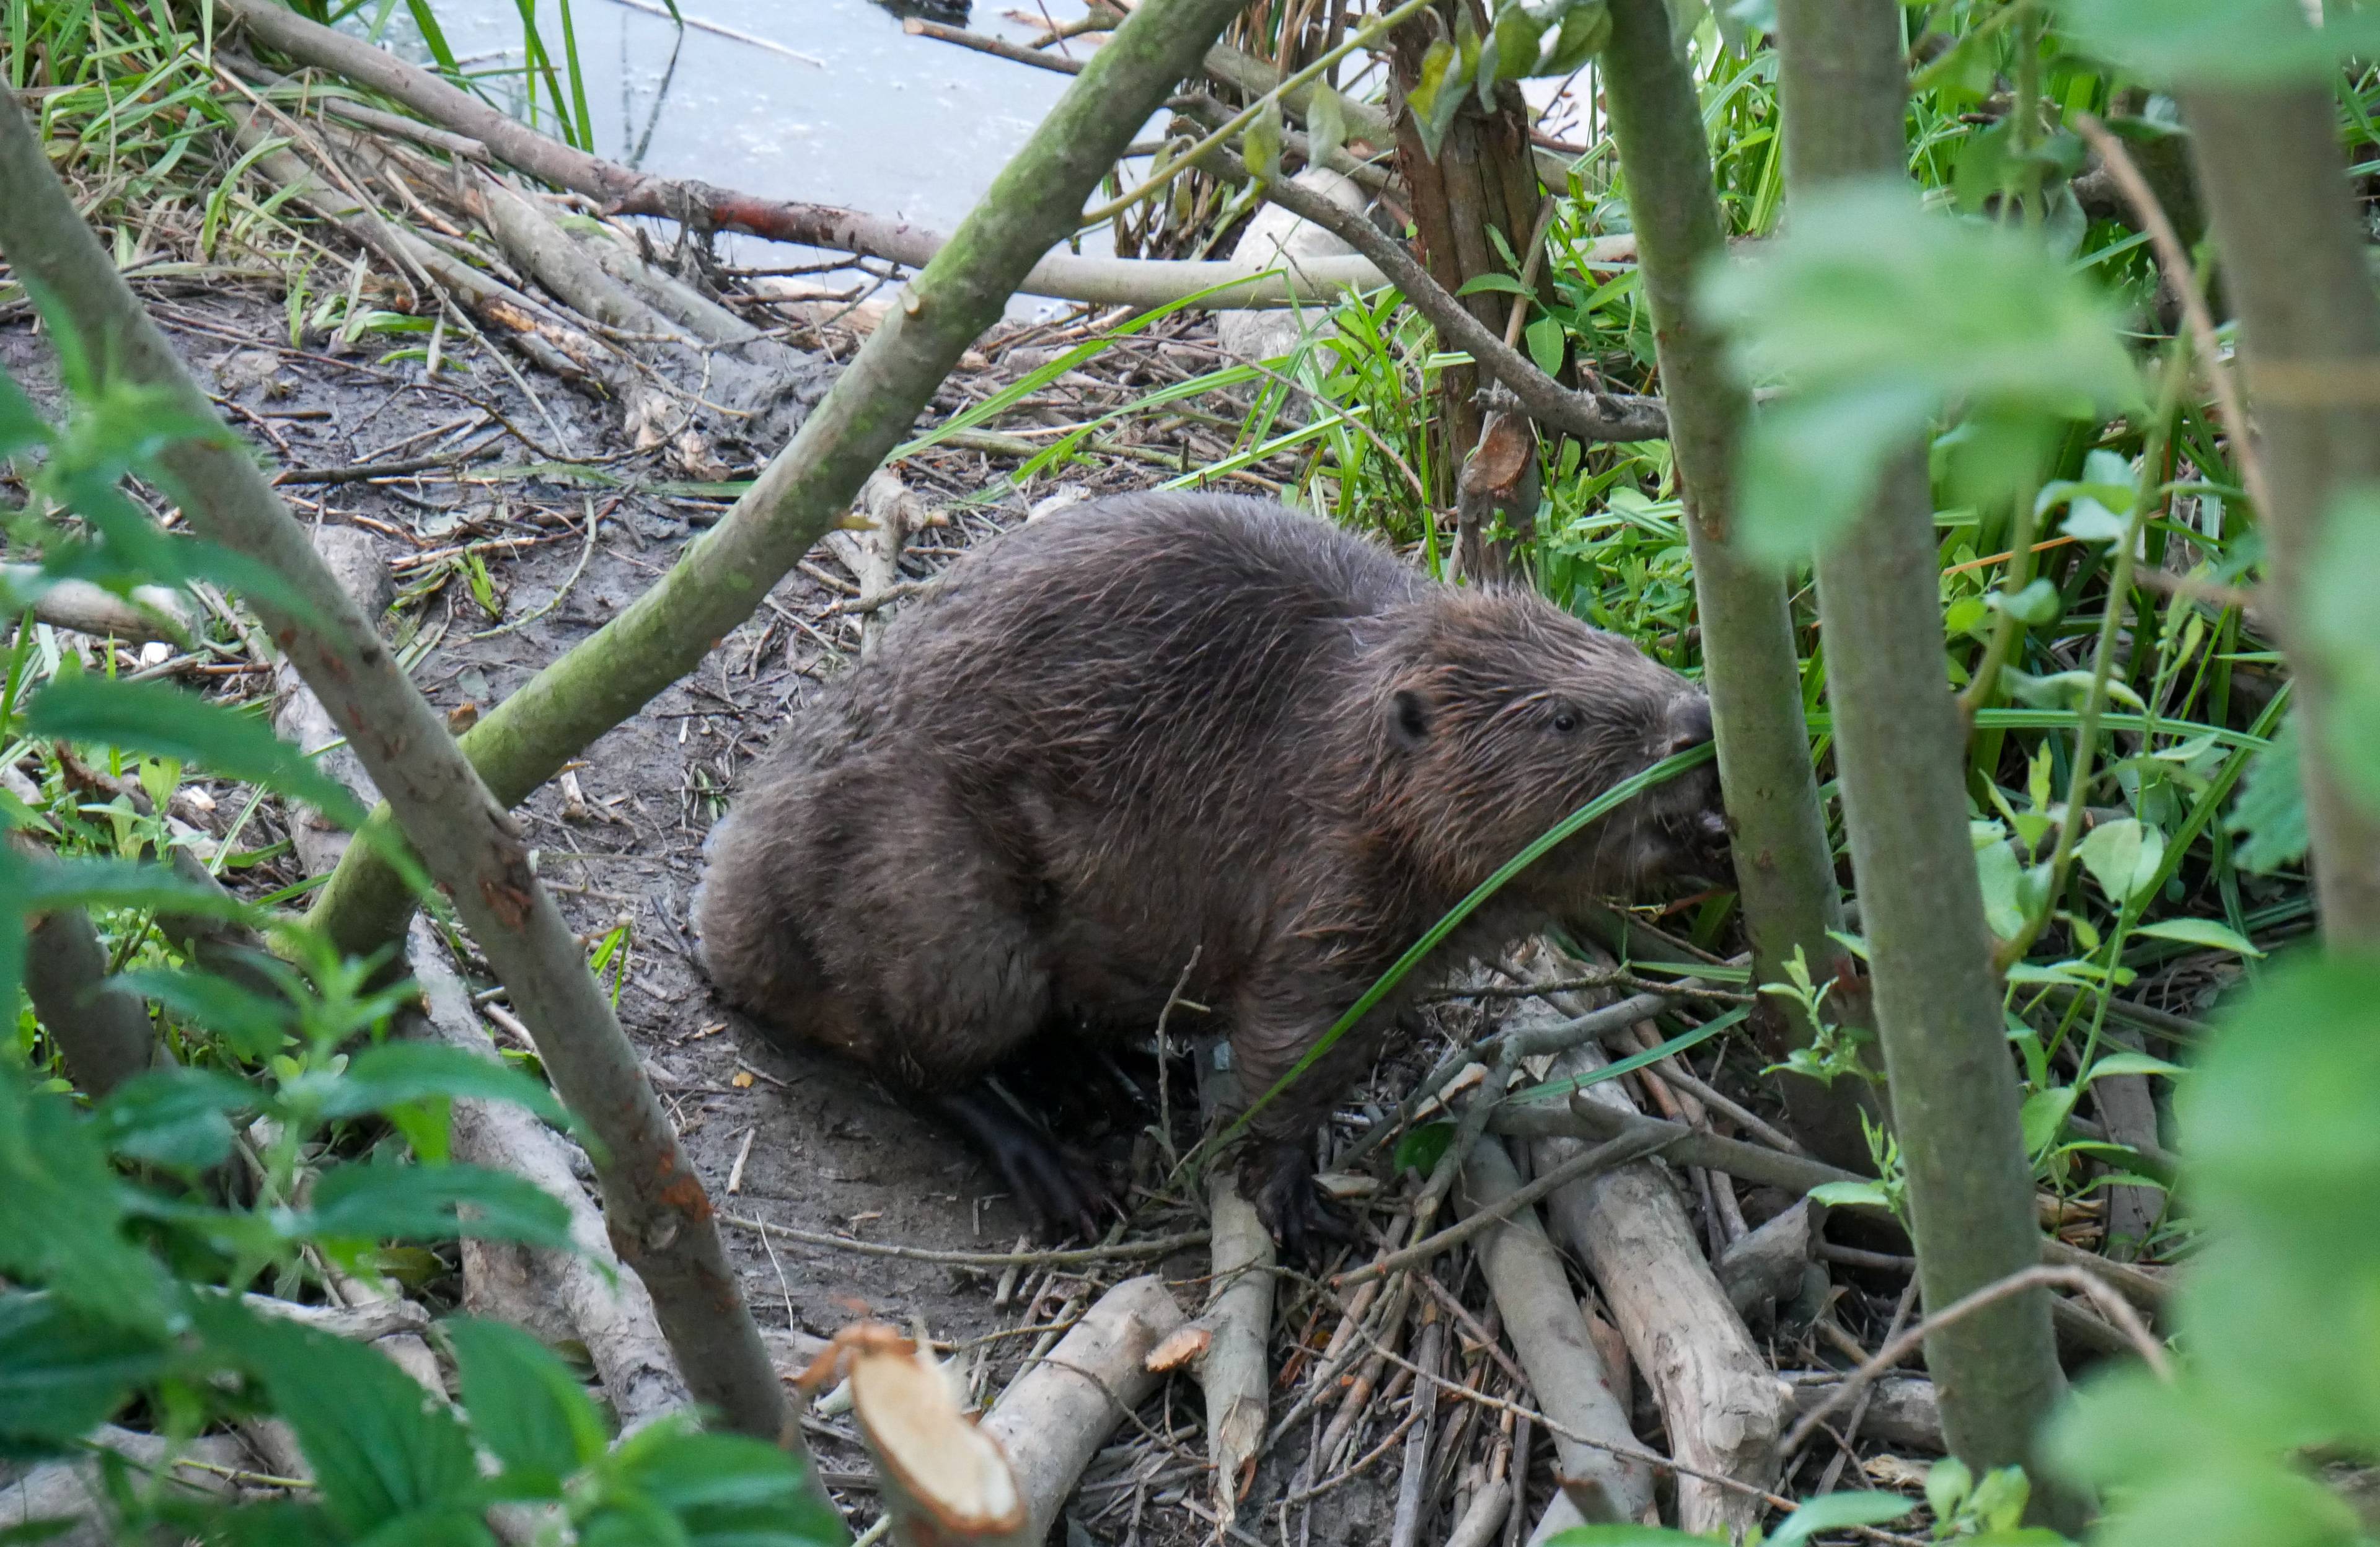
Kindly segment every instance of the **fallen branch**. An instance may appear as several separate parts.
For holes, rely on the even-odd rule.
[[[1613,1391],[1561,1262],[1532,1208],[1497,1222],[1475,1249],[1519,1361],[1526,1372],[1555,1442],[1563,1475],[1595,1483],[1609,1508],[1596,1523],[1617,1524],[1639,1522],[1652,1501],[1653,1473],[1641,1460],[1625,1406]],[[1464,1216],[1491,1211],[1521,1188],[1520,1177],[1500,1139],[1488,1139],[1470,1151],[1454,1200]],[[1581,1443],[1581,1436],[1604,1443],[1600,1445]]]
[[[783,1398],[710,1215],[709,1202],[569,927],[533,871],[526,841],[448,737],[444,725],[310,546],[305,531],[221,420],[79,216],[13,95],[0,102],[0,244],[19,275],[46,286],[110,381],[156,389],[165,410],[219,432],[173,444],[158,458],[176,480],[192,529],[273,571],[285,589],[250,597],[272,635],[340,725],[502,980],[563,1099],[589,1123],[607,1154],[601,1167],[611,1236],[650,1287],[690,1385],[736,1429],[799,1447],[798,1432],[785,1425]]]
[[[1830,1183],[1873,1181],[1853,1172],[1655,1118],[1616,1111],[1587,1100],[1582,1091],[1569,1104],[1510,1101],[1500,1103],[1488,1125],[1491,1132],[1520,1137],[1563,1137],[1606,1140],[1628,1134],[1676,1133],[1677,1140],[1664,1151],[1673,1164],[1708,1167],[1753,1183],[1802,1193]],[[2041,1240],[2041,1255],[2046,1264],[2082,1269],[2115,1287],[2135,1305],[2154,1314],[2162,1309],[2171,1291],[2167,1282],[2132,1265],[2112,1261],[2046,1235]],[[1847,1206],[1868,1212],[1867,1205]]]
[[[139,586],[124,598],[89,581],[69,579],[50,582],[32,603],[34,621],[102,638],[114,638],[134,643],[162,641],[186,646],[194,635],[195,619],[183,593],[163,587]],[[41,572],[37,565],[0,564],[0,595],[13,594],[41,582]]]
[[[1198,1231],[1100,1247],[1003,1252],[981,1252],[923,1248],[857,1240],[731,1213],[721,1213],[720,1220],[728,1225],[798,1243],[844,1250],[860,1255],[972,1267],[1040,1266],[1050,1267],[1084,1267],[1104,1262],[1151,1261],[1209,1243],[1209,1233]]]
[[[1394,1271],[1420,1265],[1561,1188],[1647,1157],[1665,1147],[1665,1143],[1641,1136],[1620,1138],[1573,1155],[1490,1206],[1482,1206],[1460,1223],[1401,1250],[1332,1280],[1332,1286],[1342,1290]]]
[[[614,213],[664,217],[701,230],[728,230],[922,268],[958,237],[836,206],[759,198],[701,182],[653,177],[580,151],[538,132],[382,49],[314,23],[270,0],[223,0],[253,38],[300,62],[328,69],[404,104],[433,123],[484,145],[492,155],[523,172],[598,200]],[[1371,263],[1308,266],[1300,276],[1255,274],[1225,263],[1095,258],[1049,250],[1059,239],[1052,237],[1010,288],[1019,292],[1105,305],[1156,306],[1228,286],[1201,303],[1214,308],[1327,303],[1350,286],[1368,289],[1382,282]],[[1153,112],[1170,82],[1147,107]]]
[[[1214,1468],[1216,1508],[1225,1522],[1234,1519],[1264,1437],[1269,1376],[1267,1354],[1271,1326],[1276,1246],[1251,1204],[1239,1193],[1232,1167],[1215,1169],[1210,1184],[1215,1291],[1205,1318],[1213,1334],[1199,1373],[1206,1402],[1209,1460]]]
[[[1773,1480],[1776,1436],[1783,1422],[1782,1401],[1771,1367],[1717,1280],[1678,1195],[1655,1165],[1638,1164],[1562,1187],[1547,1202],[1550,1226],[1585,1263],[1663,1413],[1674,1456],[1702,1470],[1761,1487]],[[1679,1526],[1687,1532],[1740,1535],[1756,1522],[1762,1511],[1744,1493],[1686,1478],[1679,1482]],[[1532,1148],[1540,1173],[1559,1168],[1582,1148],[1576,1140],[1540,1139]],[[1581,1047],[1556,1059],[1555,1078],[1584,1074],[1605,1061],[1599,1050]],[[1616,1084],[1607,1083],[1578,1092],[1580,1104],[1624,1105],[1627,1099]]]
[[[1018,1491],[1027,1504],[1028,1519],[1020,1541],[1042,1542],[1081,1472],[1107,1437],[1152,1391],[1162,1377],[1145,1368],[1148,1354],[1185,1319],[1157,1276],[1142,1276],[1119,1284],[1090,1307],[1072,1331],[1014,1382],[980,1426],[1006,1452]],[[1140,15],[1157,7],[1157,0],[1146,0]]]
[[[458,1100],[452,1104],[450,1146],[455,1159],[511,1172],[531,1182],[568,1208],[574,1250],[547,1250],[509,1242],[468,1240],[463,1246],[467,1308],[532,1326],[557,1314],[583,1346],[624,1431],[688,1405],[689,1395],[658,1321],[650,1292],[637,1275],[622,1273],[601,1212],[584,1194],[566,1141],[525,1108],[509,1102]],[[407,941],[408,964],[427,1010],[419,1033],[494,1062],[499,1054],[442,942],[426,920],[417,917]],[[498,1283],[519,1287],[500,1304],[491,1302]]]

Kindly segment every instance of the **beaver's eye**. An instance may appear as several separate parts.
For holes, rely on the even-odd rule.
[[[1552,728],[1560,733],[1569,734],[1577,730],[1579,726],[1579,717],[1574,710],[1566,707],[1557,711],[1552,720]]]

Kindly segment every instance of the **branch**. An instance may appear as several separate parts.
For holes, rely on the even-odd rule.
[[[1624,442],[1663,439],[1670,433],[1667,414],[1659,398],[1581,394],[1562,386],[1480,322],[1441,286],[1399,244],[1379,232],[1368,220],[1288,179],[1267,181],[1264,190],[1266,198],[1341,238],[1378,269],[1433,325],[1447,345],[1463,349],[1485,371],[1511,391],[1524,411],[1542,424],[1589,442]]]
[[[1893,1338],[1800,1417],[1781,1446],[1782,1453],[1791,1455],[1823,1419],[1912,1354],[1927,1339],[1985,1309],[2037,1288],[2058,1285],[2082,1293],[2114,1320],[2157,1379],[2169,1384],[2174,1376],[2169,1356],[2126,1301],[2088,1273],[2068,1267],[2040,1266],[2027,1268],[1979,1289]]]
[[[590,1124],[607,1153],[600,1168],[611,1236],[653,1293],[691,1387],[739,1430],[799,1448],[798,1431],[785,1426],[783,1397],[723,1251],[703,1190],[567,924],[532,871],[526,841],[448,737],[443,724],[310,544],[307,535],[235,436],[183,441],[160,455],[193,529],[272,571],[281,583],[250,598],[271,634],[339,725],[505,984],[562,1097]],[[54,176],[42,144],[12,95],[0,104],[0,247],[21,276],[46,286],[109,376],[160,391],[172,413],[220,427],[207,399],[144,312]]]
[[[765,199],[701,182],[653,177],[576,149],[525,126],[426,71],[365,42],[319,25],[272,0],[224,0],[224,7],[259,42],[303,64],[324,68],[397,101],[435,124],[480,144],[494,157],[533,177],[601,201],[612,213],[662,217],[701,230],[730,230],[922,268],[959,237],[837,206]],[[1231,288],[1201,303],[1219,308],[1328,304],[1345,286],[1370,287],[1381,282],[1372,265],[1341,262],[1304,265],[1305,276],[1260,275],[1231,263],[1095,258],[1051,250],[1074,230],[1072,219],[1040,249],[1011,287],[1015,291],[1105,305],[1155,306],[1223,286]],[[1174,83],[1170,80],[1148,104],[1152,114]]]
[[[1233,0],[1148,0],[1099,52],[948,243],[913,281],[798,431],[714,530],[686,548],[672,569],[625,610],[480,719],[462,746],[501,802],[517,803],[575,755],[701,662],[715,642],[745,622],[774,586],[849,509],[866,479],[900,445],[965,349],[999,319],[1007,298],[1047,250],[1073,231],[1077,210],[1124,145],[1238,7]],[[359,841],[324,887],[312,913],[346,948],[369,952],[400,934],[412,902],[385,860]],[[377,812],[366,834],[385,834],[390,822]]]

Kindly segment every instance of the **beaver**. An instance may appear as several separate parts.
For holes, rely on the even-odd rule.
[[[1143,493],[1089,501],[994,539],[957,562],[888,629],[877,653],[832,683],[754,765],[711,840],[694,916],[706,968],[724,994],[780,1034],[849,1054],[898,1090],[934,1101],[988,1151],[1028,1211],[1092,1231],[1098,1192],[982,1078],[1044,1031],[1145,1038],[1176,992],[1219,1018],[1245,1093],[1266,1091],[1423,932],[1526,843],[1622,779],[1713,734],[1707,700],[1681,676],[1527,591],[1443,586],[1330,522],[1252,497]],[[1487,955],[1593,899],[1722,869],[1727,825],[1707,763],[1639,796],[1564,843],[1509,884],[1437,953],[1441,963]],[[1302,1256],[1346,1227],[1317,1192],[1305,1146],[1320,1118],[1381,1052],[1402,1004],[1391,997],[1255,1117],[1244,1174],[1273,1233]]]

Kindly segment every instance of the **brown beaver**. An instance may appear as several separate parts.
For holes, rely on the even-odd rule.
[[[960,561],[886,633],[880,652],[830,687],[756,765],[709,846],[710,869],[694,907],[706,965],[722,990],[782,1032],[855,1056],[899,1089],[936,1099],[989,1149],[1028,1209],[1089,1228],[1097,1196],[980,1079],[1045,1029],[1146,1037],[1174,989],[1221,1017],[1245,1092],[1269,1088],[1420,933],[1519,848],[1617,782],[1712,735],[1707,700],[1674,672],[1529,592],[1435,585],[1373,543],[1268,501],[1145,493],[1089,502],[999,538]],[[1585,900],[1721,866],[1726,825],[1707,764],[1631,801],[1524,871],[1439,952],[1447,962],[1501,947]],[[1250,1183],[1269,1223],[1293,1250],[1343,1229],[1317,1194],[1304,1148],[1318,1121],[1378,1054],[1399,1006],[1392,999],[1255,1118]]]

